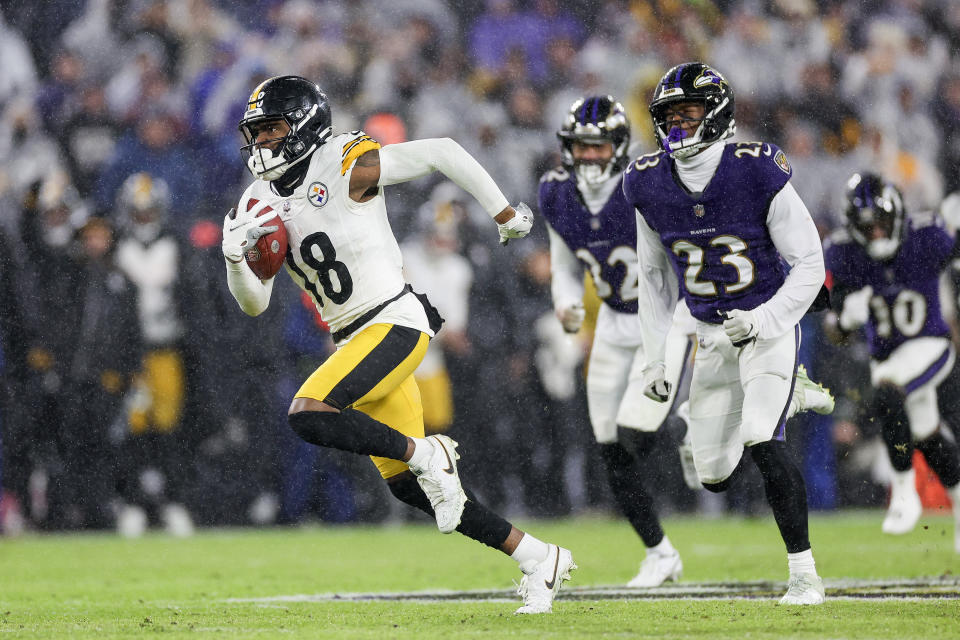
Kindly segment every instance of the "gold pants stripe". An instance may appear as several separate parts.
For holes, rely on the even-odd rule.
[[[424,437],[423,410],[419,389],[412,374],[424,357],[430,338],[418,330],[390,324],[374,324],[359,333],[327,359],[304,383],[295,395],[299,397],[315,399],[340,409],[351,408],[358,410],[407,436]],[[407,470],[407,465],[401,461],[371,456],[384,479]]]

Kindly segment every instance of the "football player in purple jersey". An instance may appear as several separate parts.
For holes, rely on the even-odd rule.
[[[627,585],[633,587],[654,587],[681,576],[683,562],[663,531],[651,498],[643,486],[639,466],[655,447],[657,430],[669,419],[669,428],[676,438],[690,433],[685,422],[687,403],[682,403],[670,418],[675,392],[689,356],[696,325],[684,302],[678,303],[673,327],[667,337],[665,366],[671,389],[666,402],[656,402],[643,394],[642,367],[646,362],[637,313],[639,263],[636,252],[636,217],[622,190],[623,170],[629,160],[630,125],[622,107],[612,96],[584,96],[572,104],[557,134],[561,142],[562,166],[546,173],[540,180],[538,206],[547,223],[551,249],[552,295],[556,314],[566,332],[577,333],[585,317],[583,275],[588,270],[601,300],[587,372],[587,399],[591,423],[615,501],[648,549],[637,575]],[[801,410],[829,413],[833,407],[833,397],[799,370],[788,417]],[[700,488],[688,439],[679,448],[686,483],[695,490]]]
[[[706,64],[695,62],[676,65],[657,83],[650,110],[661,151],[637,158],[624,173],[623,190],[628,203],[636,209],[640,269],[638,307],[642,340],[647,352],[643,375],[644,394],[657,401],[667,402],[672,386],[666,375],[665,350],[678,297],[682,297],[696,321],[698,347],[691,381],[689,427],[696,470],[704,487],[715,492],[726,490],[743,454],[747,450],[763,477],[766,495],[787,550],[789,581],[781,605],[815,605],[824,602],[823,584],[817,573],[808,534],[808,515],[804,479],[785,443],[785,423],[798,365],[799,321],[819,295],[826,275],[819,235],[809,212],[789,181],[792,171],[784,153],[773,144],[761,142],[725,143],[735,132],[734,93],[722,74]]]
[[[586,380],[589,416],[615,501],[648,549],[637,575],[627,583],[629,587],[656,587],[669,580],[678,580],[682,574],[682,559],[662,529],[651,496],[644,488],[637,458],[644,459],[655,447],[658,427],[665,421],[674,401],[657,403],[642,395],[640,369],[644,361],[637,312],[638,261],[636,251],[636,223],[633,208],[627,203],[621,189],[623,169],[629,161],[630,126],[622,105],[610,96],[587,96],[574,102],[557,134],[560,140],[563,166],[545,173],[539,184],[539,208],[547,222],[551,249],[552,297],[557,316],[566,332],[577,333],[585,317],[583,275],[589,269],[601,302]],[[678,310],[679,321],[668,338],[667,367],[675,389],[691,347],[692,319],[683,304]]]
[[[938,214],[931,212],[907,215],[899,188],[874,173],[856,173],[848,180],[845,226],[833,234],[825,247],[826,263],[832,287],[836,326],[844,334],[863,328],[871,353],[872,414],[879,423],[893,469],[890,504],[881,531],[890,534],[905,534],[915,527],[922,513],[912,462],[914,449],[919,449],[949,492],[954,507],[956,552],[960,550],[960,452],[938,408],[938,389],[955,366],[955,352],[940,305],[940,276],[959,252],[955,239]]]

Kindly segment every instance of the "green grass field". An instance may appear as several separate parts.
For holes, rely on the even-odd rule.
[[[512,616],[519,602],[509,591],[520,573],[511,559],[458,535],[444,536],[427,526],[209,530],[184,541],[157,534],[138,540],[123,540],[110,535],[44,535],[0,540],[0,638],[128,638],[132,637],[307,638],[719,638],[954,638],[960,636],[960,555],[953,552],[953,519],[949,516],[925,516],[914,533],[896,539],[880,534],[881,511],[811,516],[811,534],[819,570],[827,583],[828,601],[824,606],[798,609],[774,605],[787,575],[785,554],[772,518],[707,520],[690,517],[666,519],[665,527],[685,561],[683,586],[691,597],[664,597],[666,590],[626,596],[586,588],[622,585],[633,575],[643,554],[639,541],[624,522],[593,518],[519,523],[539,537],[569,547],[580,567],[550,616]],[[904,581],[938,584],[941,590],[911,587],[914,597],[845,598],[863,591],[856,581]],[[493,590],[494,600],[469,592],[453,600],[427,597],[388,601],[387,592]],[[724,583],[715,599],[696,597],[700,583]],[[754,598],[742,599],[735,595],[764,581]],[[356,601],[350,593],[383,594],[379,599]],[[876,584],[873,593],[902,591]]]

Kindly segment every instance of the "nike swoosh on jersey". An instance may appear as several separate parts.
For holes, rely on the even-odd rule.
[[[558,569],[559,559],[559,549],[558,547],[553,574],[551,580],[544,580],[546,588],[552,590],[555,584]]]

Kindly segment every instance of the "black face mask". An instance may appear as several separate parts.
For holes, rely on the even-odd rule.
[[[21,146],[26,140],[29,132],[26,126],[21,125],[17,125],[13,130],[12,135],[12,141],[14,146]]]

